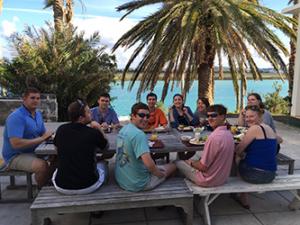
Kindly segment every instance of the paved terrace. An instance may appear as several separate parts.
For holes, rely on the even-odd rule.
[[[288,202],[294,197],[288,192],[269,192],[260,194],[251,194],[250,199],[251,209],[247,210],[241,207],[227,195],[220,196],[211,206],[212,222],[213,225],[300,225],[300,211],[290,211],[288,208]],[[175,207],[167,207],[162,210],[155,208],[132,209],[124,210],[106,211],[101,218],[90,218],[88,213],[59,215],[51,218],[54,225],[103,225],[169,225],[179,225],[183,224],[179,214]],[[279,134],[285,139],[282,145],[281,152],[295,159],[296,159],[295,168],[295,173],[300,173],[300,129],[277,122],[275,123]],[[28,225],[31,223],[30,218],[30,203],[18,203],[16,204],[0,204],[0,225]],[[19,190],[5,190],[3,194],[4,197],[20,195],[25,196],[25,189]],[[203,224],[202,219],[195,209],[194,216],[194,224],[198,225]],[[287,166],[280,166],[277,174],[287,174]],[[7,177],[1,177],[2,190],[9,182]],[[16,183],[25,184],[25,180],[21,177],[17,177]],[[3,127],[0,127],[0,147],[2,147],[2,142]],[[54,125],[49,123],[46,127],[50,127]],[[113,163],[109,164],[113,167]]]

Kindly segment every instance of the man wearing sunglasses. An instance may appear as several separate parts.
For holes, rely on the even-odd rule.
[[[217,186],[221,185],[225,183],[230,174],[233,159],[234,151],[234,140],[232,135],[225,124],[226,115],[227,109],[222,105],[212,105],[207,108],[207,117],[209,125],[212,127],[213,131],[209,136],[205,143],[203,152],[202,156],[200,160],[191,160],[179,161],[175,163],[177,167],[185,176],[196,184],[203,187],[208,187]]]
[[[35,88],[27,88],[23,95],[23,104],[8,116],[5,126],[3,137],[4,140],[2,153],[7,169],[27,171],[35,174],[35,179],[39,187],[41,187],[47,183],[50,177],[51,170],[48,164],[45,160],[37,158],[34,153],[35,148],[40,144],[49,138],[50,138],[53,133],[52,131],[46,131],[41,112],[36,109],[40,103],[40,92]]]
[[[153,189],[161,183],[177,169],[173,163],[157,166],[151,157],[147,137],[143,131],[146,127],[150,116],[148,106],[143,103],[135,103],[131,109],[131,122],[120,130],[117,139],[117,150],[115,170],[115,177],[120,187],[126,190],[135,192],[140,191]]]
[[[107,130],[111,124],[112,125],[116,127],[120,126],[119,122],[118,117],[116,113],[112,107],[110,105],[110,95],[107,93],[102,93],[104,94],[100,94],[98,101],[98,107],[95,107],[91,109],[93,125],[95,127],[102,128],[105,130]]]

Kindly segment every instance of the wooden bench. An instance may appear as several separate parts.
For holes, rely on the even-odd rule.
[[[244,192],[247,193],[256,192],[279,191],[291,191],[300,201],[300,198],[297,193],[296,189],[300,189],[300,175],[299,174],[295,175],[291,175],[277,176],[273,182],[268,184],[251,184],[244,181],[238,177],[229,177],[228,181],[224,185],[216,187],[206,188],[200,187],[188,180],[186,180],[187,185],[194,194],[194,195],[198,195],[202,197],[200,202],[201,210],[203,213],[204,221],[206,225],[211,225],[211,222],[209,210],[209,206],[220,194],[231,193],[240,193]]]
[[[54,187],[43,187],[41,191],[38,194],[30,208],[31,212],[32,225],[39,225],[44,223],[44,218],[57,213],[70,213],[89,212],[122,209],[172,205],[182,208],[186,214],[186,225],[192,225],[193,221],[193,195],[182,178],[172,178],[167,180],[162,184],[153,190],[141,192],[129,192],[121,189],[115,184],[105,185],[95,192],[87,195],[64,195],[57,192]]]
[[[19,199],[15,198],[11,199],[2,199],[1,188],[1,179],[0,182],[0,202],[17,202],[32,201],[33,199],[33,194],[32,175],[30,172],[13,170],[6,170],[2,169],[4,170],[0,170],[0,177],[7,176],[11,177],[10,178],[10,185],[6,187],[8,188],[6,189],[16,189],[24,186],[16,185],[15,180],[15,176],[26,176],[26,180],[27,182],[26,186],[27,190],[27,198],[25,199]]]
[[[286,155],[282,154],[283,153],[278,153],[277,156],[277,164],[280,165],[288,165],[288,174],[293,174],[294,172],[294,164],[295,160]]]

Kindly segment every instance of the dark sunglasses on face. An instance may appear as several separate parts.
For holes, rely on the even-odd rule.
[[[207,114],[207,118],[211,117],[212,118],[216,118],[218,115],[218,113],[214,112],[210,114]]]
[[[99,101],[108,103],[110,101],[108,100],[101,100]]]
[[[137,113],[138,116],[142,118],[147,117],[145,118],[149,119],[150,115],[151,114],[143,113]]]

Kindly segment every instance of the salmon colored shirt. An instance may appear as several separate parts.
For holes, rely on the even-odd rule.
[[[197,170],[195,176],[197,185],[205,187],[219,186],[225,183],[230,174],[231,169],[234,155],[234,141],[233,137],[231,133],[226,126],[219,126],[210,134],[205,144],[202,156],[200,162],[208,168],[206,172],[201,172]]]
[[[150,117],[148,121],[148,125],[146,129],[155,128],[161,126],[166,126],[168,122],[165,115],[161,109],[157,108],[156,108],[154,112],[150,112]]]

